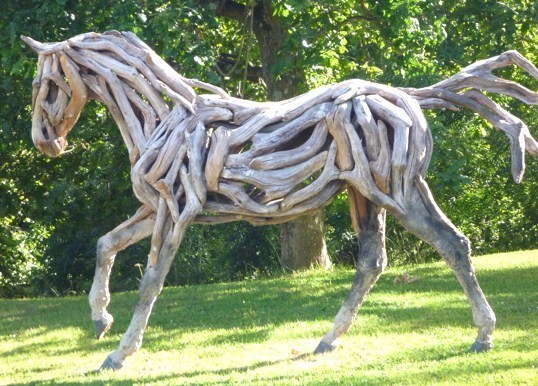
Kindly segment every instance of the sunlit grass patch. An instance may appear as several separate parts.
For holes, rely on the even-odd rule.
[[[116,319],[114,327],[102,341],[94,340],[86,297],[56,299],[0,300],[0,384],[154,384],[229,385],[244,384],[298,385],[357,385],[418,384],[475,385],[496,384],[507,385],[536,384],[538,372],[538,250],[480,257],[476,259],[477,276],[497,315],[494,351],[484,354],[471,354],[467,352],[476,334],[469,306],[457,281],[442,262],[387,270],[367,299],[352,329],[342,339],[342,346],[333,353],[317,356],[310,354],[330,326],[355,274],[350,269],[338,269],[328,272],[314,270],[276,278],[244,282],[165,289],[157,302],[141,351],[128,360],[124,369],[118,372],[95,373],[108,353],[115,349],[130,320],[137,297],[136,293],[115,293],[110,309]],[[406,272],[417,280],[407,284],[395,284],[395,280]]]

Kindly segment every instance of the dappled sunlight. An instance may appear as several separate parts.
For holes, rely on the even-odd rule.
[[[37,376],[41,380],[52,380],[65,374],[65,370],[75,365],[81,367],[89,364],[87,360],[77,364],[78,361],[89,356],[99,356],[99,351],[104,355],[104,351],[95,344],[89,344],[88,332],[80,328],[68,327],[53,329],[42,326],[41,327],[25,330],[8,340],[0,339],[0,355],[3,359],[0,369],[0,375],[4,374],[17,376],[13,379],[24,380],[30,380]]]
[[[230,384],[356,384],[357,380],[365,384],[482,384],[503,383],[507,380],[527,380],[538,375],[538,304],[537,294],[538,252],[476,258],[477,274],[498,318],[494,350],[486,354],[473,355],[467,352],[476,335],[470,310],[462,290],[450,270],[440,263],[389,269],[366,299],[353,327],[341,340],[341,347],[329,354],[315,356],[311,354],[322,336],[331,328],[334,317],[350,286],[355,273],[349,269],[336,269],[326,272],[316,270],[275,278],[244,282],[165,289],[156,304],[141,351],[127,361],[125,369],[115,373],[95,373],[106,355],[114,349],[128,323],[137,299],[135,292],[114,294],[111,309],[116,320],[111,332],[101,340],[94,339],[86,297],[24,300],[0,300],[0,356],[0,383],[20,384],[53,382],[57,384]],[[394,284],[394,279],[406,272],[419,280],[407,284]]]

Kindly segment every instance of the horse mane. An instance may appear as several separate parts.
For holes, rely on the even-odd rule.
[[[228,94],[220,88],[201,81],[184,77],[178,73],[132,32],[109,31],[104,33],[91,32],[79,35],[60,43],[47,46],[42,53],[46,55],[60,56],[64,55],[67,59],[79,72],[88,90],[88,96],[107,105],[119,128],[131,156],[131,161],[135,161],[144,150],[147,142],[160,122],[166,118],[172,109],[182,108],[195,115],[201,99],[194,88],[215,94],[220,99],[231,98]],[[80,84],[77,92],[76,85],[71,85],[72,93],[83,92]]]
[[[113,30],[102,33],[90,33],[83,34],[68,40],[70,46],[80,47],[85,46],[85,48],[105,51],[107,50],[114,54],[117,54],[116,59],[131,67],[136,68],[145,75],[148,70],[154,74],[156,78],[163,82],[174,91],[177,92],[188,100],[196,94],[194,87],[220,96],[224,98],[230,98],[229,94],[221,88],[197,79],[193,79],[182,76],[157,54],[143,41],[136,35],[130,31],[124,32]],[[143,70],[143,64],[147,64],[147,68]],[[152,76],[147,77],[151,80]]]

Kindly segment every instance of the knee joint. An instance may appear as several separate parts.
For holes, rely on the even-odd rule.
[[[164,275],[162,275],[153,268],[148,268],[145,273],[140,283],[139,290],[141,297],[153,298],[157,296],[161,291],[163,287],[164,281]]]
[[[470,257],[471,253],[471,249],[470,242],[467,237],[463,236],[456,238],[456,240],[453,244],[454,252],[454,258],[457,260],[466,260]]]
[[[462,264],[466,266],[470,264],[471,249],[470,242],[466,237],[462,235],[457,237],[453,239],[448,243],[443,243],[444,245],[440,248],[438,250],[450,267],[457,267],[462,265]]]
[[[378,276],[381,275],[384,270],[385,266],[380,264],[363,264],[359,263],[357,267],[357,270],[361,273],[366,275],[367,274]]]
[[[369,255],[365,256],[361,254],[359,256],[359,260],[357,265],[357,269],[360,273],[365,274],[372,274],[378,276],[383,272],[386,267],[387,262],[384,254],[383,253],[373,256]]]
[[[115,254],[114,245],[112,237],[108,233],[98,239],[96,249],[98,263],[101,263],[108,259]]]

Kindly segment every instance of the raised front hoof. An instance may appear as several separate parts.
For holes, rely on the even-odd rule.
[[[115,361],[109,355],[103,363],[99,369],[99,372],[104,371],[111,370],[113,371],[121,369],[124,365]]]
[[[321,341],[318,345],[314,351],[314,354],[318,355],[319,354],[323,354],[331,352],[335,350],[338,346],[336,345],[332,345],[325,342]]]
[[[475,341],[473,345],[471,347],[469,351],[472,352],[478,353],[482,352],[486,352],[492,349],[493,347],[493,343],[491,342],[489,342]]]
[[[104,336],[112,326],[112,322],[104,322],[100,320],[93,320],[94,328],[95,328],[96,338],[99,339],[103,338]]]

